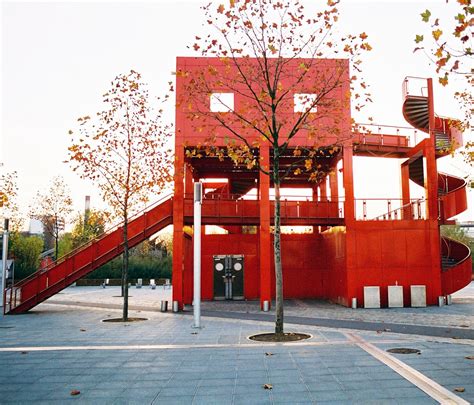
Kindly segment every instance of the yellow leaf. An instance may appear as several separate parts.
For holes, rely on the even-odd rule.
[[[442,34],[443,33],[442,30],[438,29],[432,32],[433,38],[437,41],[438,41]]]

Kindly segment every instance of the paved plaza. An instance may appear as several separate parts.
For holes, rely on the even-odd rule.
[[[71,400],[79,403],[196,404],[391,404],[474,403],[474,308],[474,283],[468,287],[454,296],[453,305],[441,307],[368,310],[355,310],[317,301],[289,301],[286,306],[287,331],[310,333],[312,338],[304,342],[280,344],[259,343],[248,340],[248,335],[272,330],[272,314],[261,314],[258,302],[203,302],[202,330],[192,329],[192,310],[177,314],[159,312],[161,299],[171,300],[171,290],[159,287],[155,290],[130,288],[130,316],[147,318],[147,321],[128,323],[103,323],[104,319],[120,317],[119,287],[71,287],[23,315],[5,316],[0,319],[0,403],[64,403]],[[420,350],[420,354],[393,354],[385,351],[392,348],[408,348]]]

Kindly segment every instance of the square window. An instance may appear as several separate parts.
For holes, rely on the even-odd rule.
[[[234,110],[234,93],[212,93],[210,97],[210,108],[211,112],[228,112]]]
[[[307,112],[308,108],[310,113],[314,113],[317,112],[317,106],[313,105],[317,99],[317,94],[301,93],[294,93],[294,113],[300,112],[299,113]]]

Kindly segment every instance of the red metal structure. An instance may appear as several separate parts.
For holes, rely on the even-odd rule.
[[[382,307],[387,305],[387,287],[391,285],[404,286],[404,305],[410,305],[409,286],[426,285],[427,305],[438,304],[438,297],[450,294],[466,286],[471,280],[471,260],[469,248],[461,243],[440,237],[440,225],[452,223],[451,218],[467,208],[466,182],[462,179],[437,171],[437,159],[449,154],[449,150],[462,144],[462,135],[453,120],[435,115],[431,79],[407,78],[403,85],[403,114],[408,123],[416,129],[414,137],[403,136],[391,128],[381,126],[370,132],[366,126],[350,129],[350,105],[338,112],[341,133],[348,134],[338,153],[320,157],[329,174],[317,183],[309,183],[302,177],[289,177],[282,186],[287,189],[311,189],[311,193],[303,198],[295,197],[294,191],[282,202],[281,221],[283,226],[312,226],[312,233],[282,234],[284,298],[322,298],[348,306],[354,297],[363,304],[363,286],[380,286]],[[188,157],[185,149],[194,148],[210,134],[193,131],[197,123],[191,122],[185,105],[176,108],[175,179],[174,195],[159,202],[130,221],[130,246],[136,245],[169,224],[173,223],[173,300],[178,302],[180,308],[192,302],[192,258],[193,182],[203,181],[202,224],[220,226],[224,234],[202,234],[202,299],[211,301],[216,295],[215,259],[231,255],[243,256],[242,285],[244,298],[270,302],[274,296],[274,281],[271,226],[273,221],[272,185],[268,176],[256,170],[243,170],[226,159],[222,161],[212,156]],[[15,285],[6,292],[5,312],[10,313],[24,312],[53,295],[122,252],[121,231],[120,226]],[[354,199],[353,156],[372,156],[402,158],[400,198],[382,201]],[[177,69],[188,73],[177,77],[177,98],[184,90],[185,81],[209,64],[220,69],[220,59],[178,58]],[[262,145],[257,153],[263,164],[272,165],[271,149]],[[412,198],[413,184],[423,187],[425,196],[421,198]],[[293,140],[292,147],[302,145],[306,138],[302,136]],[[322,144],[331,145],[334,141],[329,134]],[[331,68],[333,61],[324,59],[323,66]],[[223,136],[218,136],[216,142],[224,145]],[[209,106],[209,99],[202,99],[202,106]],[[348,89],[342,86],[338,98]],[[290,105],[287,114],[294,113]]]

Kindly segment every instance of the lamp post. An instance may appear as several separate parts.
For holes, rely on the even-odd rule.
[[[6,275],[8,250],[8,237],[9,219],[6,218],[4,224],[3,238],[2,257],[2,278],[1,293],[0,306],[2,306],[3,308],[4,302],[4,298],[6,283]]]
[[[194,252],[193,251],[194,267],[193,271],[194,277],[194,286],[193,309],[194,321],[193,328],[201,328],[200,321],[201,287],[201,215],[202,193],[202,182],[198,182],[194,184],[194,223],[193,230]]]

